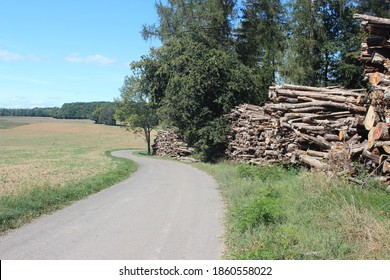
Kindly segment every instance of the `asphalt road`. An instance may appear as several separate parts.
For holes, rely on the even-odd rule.
[[[91,196],[53,214],[44,216],[18,229],[10,231],[0,237],[0,259],[15,259],[106,260],[154,260],[181,260],[206,260],[219,259],[222,249],[222,202],[215,182],[210,176],[190,166],[170,161],[133,157],[130,151],[118,151],[113,155],[134,159],[139,165],[138,171],[125,181]]]

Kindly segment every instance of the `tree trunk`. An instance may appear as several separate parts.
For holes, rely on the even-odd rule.
[[[148,127],[147,129],[144,129],[145,137],[147,143],[148,155],[149,157],[151,154],[151,138],[150,140],[151,136],[150,138],[151,131]]]

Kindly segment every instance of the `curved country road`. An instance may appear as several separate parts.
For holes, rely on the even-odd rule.
[[[170,161],[133,157],[130,151],[119,151],[112,153],[116,156],[130,158],[139,164],[138,171],[126,180],[50,215],[46,215],[18,229],[10,231],[0,237],[0,259],[41,259],[109,260],[134,259],[147,260],[154,259],[165,260],[186,259],[197,260],[219,259],[222,249],[222,202],[215,182],[210,176],[190,166]]]

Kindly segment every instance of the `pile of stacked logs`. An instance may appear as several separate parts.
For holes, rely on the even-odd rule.
[[[257,164],[261,164],[265,162],[272,163],[283,161],[287,158],[292,158],[291,161],[294,161],[292,153],[286,153],[283,151],[289,151],[295,147],[296,140],[294,135],[281,127],[278,117],[272,115],[266,112],[267,108],[248,104],[243,104],[235,109],[230,115],[232,133],[228,137],[228,146],[226,151],[228,158],[236,161],[245,163],[247,162]]]
[[[362,157],[367,158],[366,166],[372,169],[379,169],[386,174],[390,173],[390,164],[388,159],[390,156],[390,139],[389,135],[390,117],[390,19],[381,18],[359,14],[355,14],[354,18],[362,20],[361,24],[366,31],[368,35],[361,47],[361,53],[359,58],[364,64],[365,76],[371,86],[365,98],[367,105],[367,114],[364,124],[368,133],[366,146]]]
[[[162,156],[167,156],[175,158],[181,158],[189,156],[193,153],[193,149],[188,147],[188,145],[175,133],[173,129],[169,128],[167,129],[158,131],[157,135],[152,146],[153,155]]]
[[[365,73],[370,85],[369,91],[347,90],[336,87],[321,88],[287,85],[270,87],[269,94],[270,102],[263,107],[244,104],[236,108],[230,115],[232,132],[229,138],[227,153],[229,158],[241,162],[261,164],[275,161],[293,163],[298,160],[317,169],[354,173],[351,162],[360,162],[369,170],[376,174],[383,173],[390,177],[390,23],[390,19],[386,19],[357,14],[355,18],[362,20],[362,25],[368,33],[368,37],[362,45],[362,51],[359,58],[365,65]]]
[[[343,160],[343,167],[344,171],[349,168],[348,161],[353,154],[363,150],[359,133],[363,128],[364,116],[366,109],[359,104],[364,96],[364,92],[347,90],[339,88],[319,88],[288,85],[270,87],[269,95],[271,102],[262,107],[245,104],[236,108],[230,115],[232,132],[229,138],[227,153],[229,158],[240,162],[246,162],[258,164],[273,162],[283,162],[294,163],[299,160],[319,169],[327,169],[336,165],[330,164],[332,159],[347,155],[348,160]]]
[[[389,58],[390,52],[390,43],[389,39],[390,31],[390,19],[386,19],[377,17],[359,14],[355,14],[354,18],[361,20],[361,24],[365,30],[369,35],[361,45],[361,53],[359,59],[363,62],[365,66],[365,70],[366,74],[373,73],[385,73],[389,72],[390,68],[390,62]]]

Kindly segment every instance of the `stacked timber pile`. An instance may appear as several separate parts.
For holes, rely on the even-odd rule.
[[[361,138],[359,135],[362,129],[366,108],[360,105],[365,94],[360,90],[347,90],[337,87],[321,88],[290,85],[279,86],[270,87],[269,96],[272,103],[266,106],[266,111],[280,117],[280,126],[293,132],[297,142],[296,154],[298,154],[301,161],[318,169],[333,169],[337,168],[350,172],[349,165],[350,159],[359,151],[361,151]],[[344,159],[341,165],[339,159]]]
[[[242,162],[259,163],[273,161],[293,162],[297,159],[317,169],[353,172],[350,168],[351,161],[361,162],[366,168],[376,174],[384,173],[388,176],[383,179],[389,181],[390,177],[390,27],[390,19],[386,19],[364,15],[356,14],[355,18],[362,20],[362,24],[368,35],[362,46],[362,51],[359,58],[364,63],[366,79],[370,82],[370,88],[367,92],[347,90],[335,87],[327,88],[319,88],[288,85],[270,87],[269,95],[271,102],[262,107],[250,105],[243,105],[235,109],[230,115],[232,130],[227,152],[229,158]]]
[[[167,156],[179,159],[183,159],[183,157],[187,157],[191,155],[194,150],[188,147],[188,145],[176,134],[173,129],[164,130],[158,131],[157,135],[152,146],[153,151],[153,155],[162,156]]]
[[[390,173],[390,138],[389,134],[390,118],[390,19],[388,19],[358,14],[353,17],[362,20],[361,24],[368,34],[361,46],[361,53],[359,59],[364,63],[365,75],[371,86],[365,98],[368,108],[364,124],[368,134],[368,140],[362,156],[365,160],[366,166],[373,170],[381,170],[386,174]]]
[[[319,169],[327,169],[331,166],[335,167],[332,161],[348,163],[351,157],[357,153],[363,151],[359,133],[363,127],[364,116],[366,109],[358,104],[365,95],[360,91],[352,91],[339,88],[320,88],[289,85],[270,87],[269,95],[271,102],[263,107],[255,106],[246,104],[236,108],[230,115],[232,132],[226,155],[231,159],[242,162],[259,163],[280,161],[294,163],[298,158],[307,164]],[[345,164],[342,169],[348,171],[349,165]]]
[[[270,163],[284,161],[288,158],[293,162],[295,154],[291,153],[294,149],[295,145],[295,136],[289,131],[281,127],[278,117],[275,117],[265,112],[265,108],[253,105],[245,104],[235,108],[230,115],[232,133],[228,138],[227,157],[238,162],[260,164],[266,162]]]

